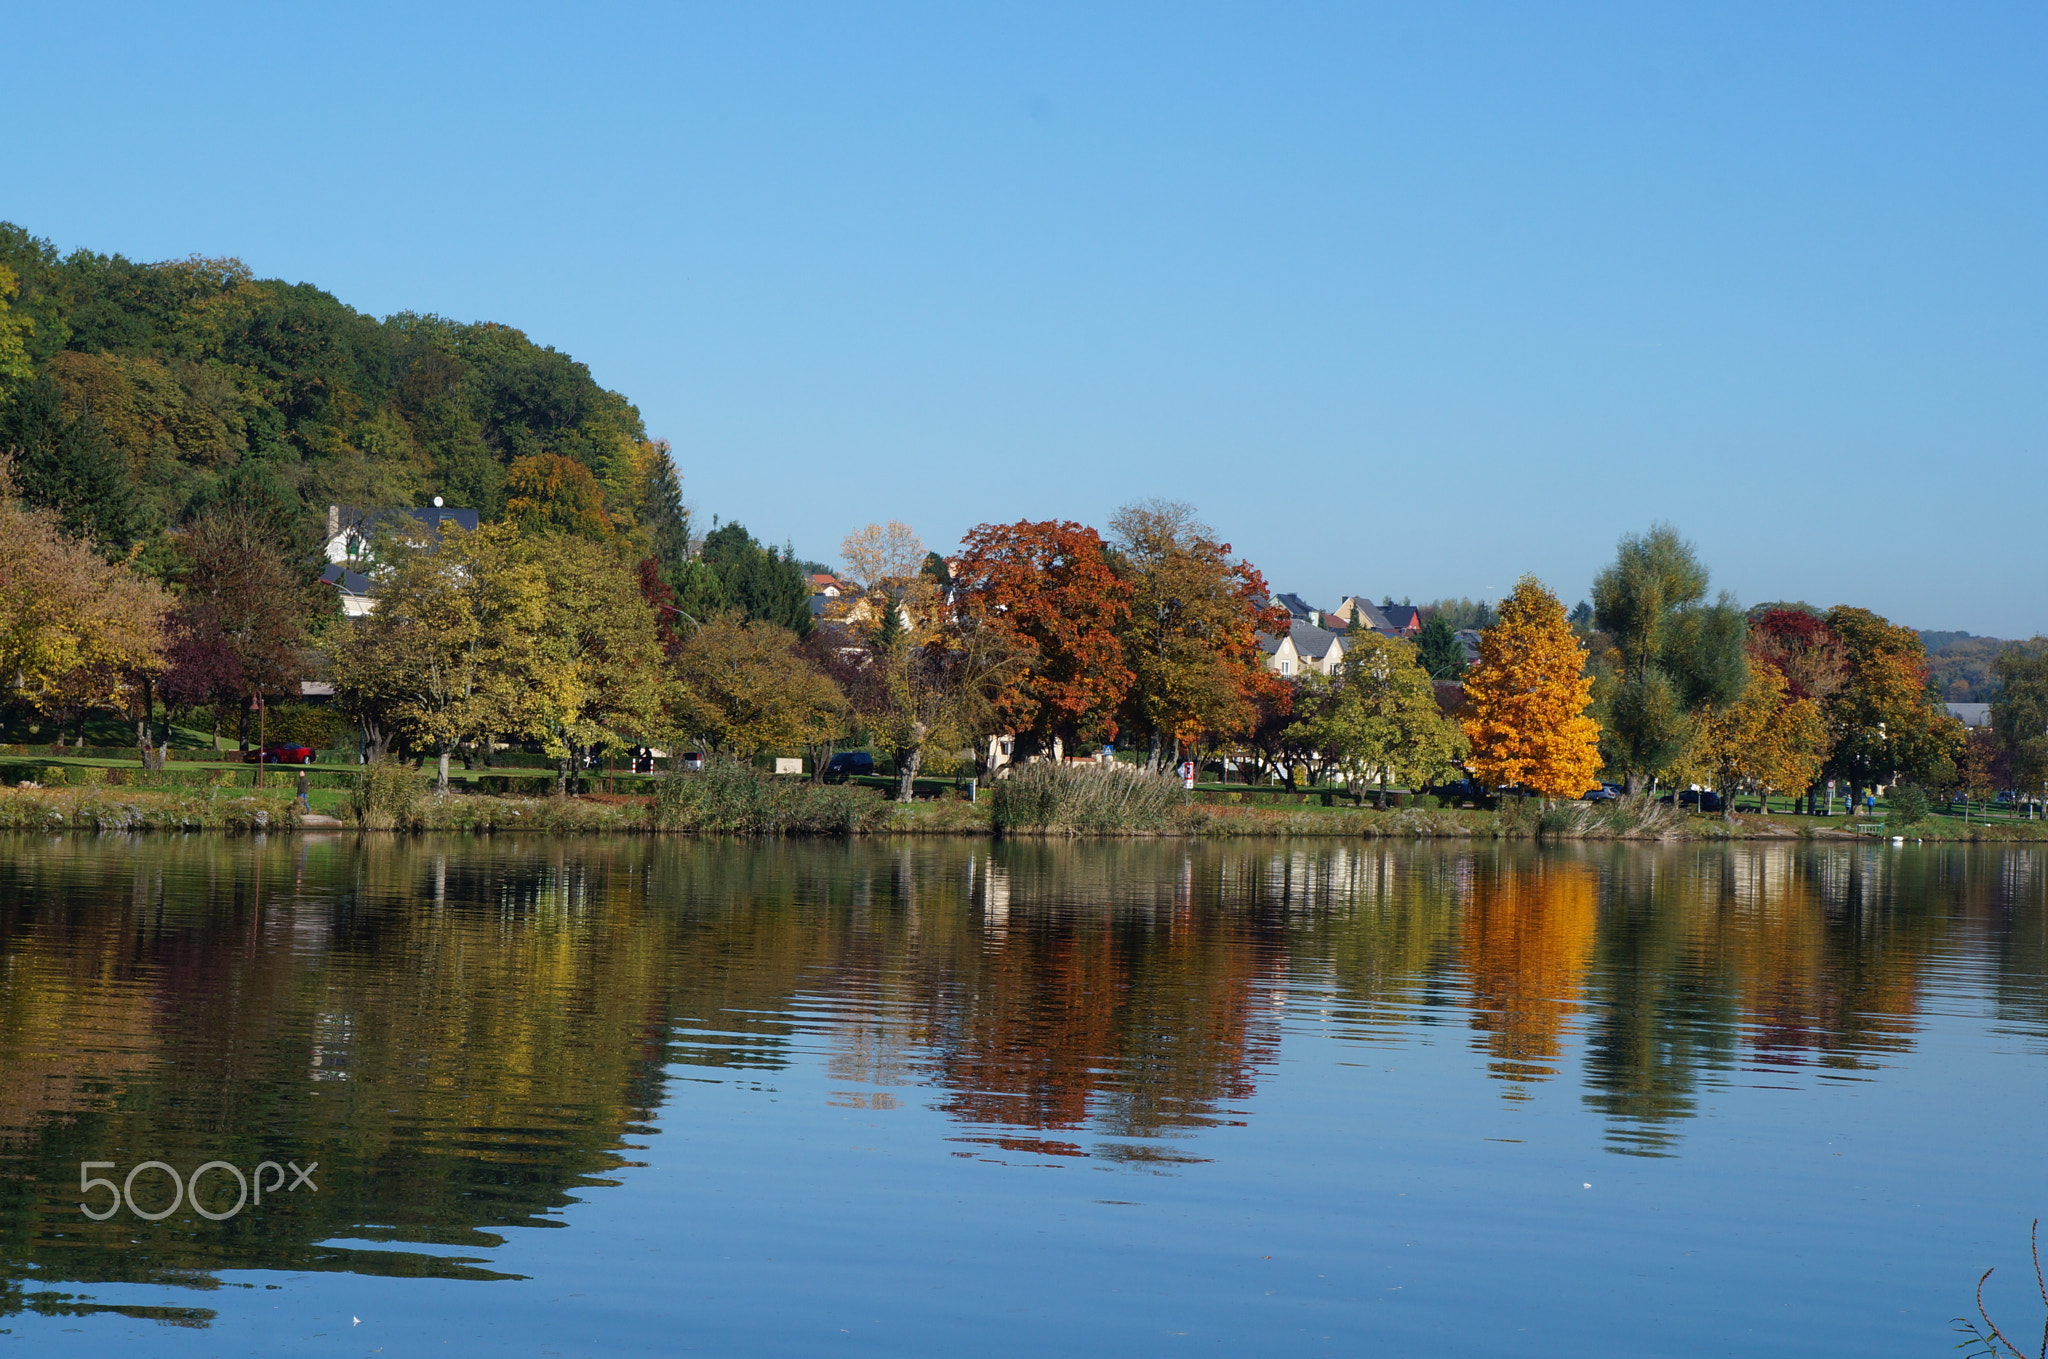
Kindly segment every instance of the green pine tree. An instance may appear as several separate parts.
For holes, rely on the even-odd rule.
[[[689,516],[681,501],[680,479],[671,457],[662,452],[655,460],[649,472],[644,494],[646,522],[651,534],[653,550],[664,579],[674,588],[678,588],[678,578],[689,558]]]
[[[1435,613],[1427,620],[1417,637],[1418,660],[1423,670],[1436,682],[1461,680],[1466,670],[1463,646],[1458,640],[1449,620],[1440,613]]]

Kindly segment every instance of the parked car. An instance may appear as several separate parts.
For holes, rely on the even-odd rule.
[[[1659,799],[1660,805],[1674,805],[1700,813],[1719,813],[1723,811],[1723,802],[1719,794],[1710,790],[1687,790],[1673,795],[1667,795]]]
[[[833,754],[824,773],[827,780],[842,780],[854,776],[872,776],[875,772],[874,756],[869,751],[844,751]]]
[[[311,746],[281,743],[274,743],[256,751],[245,752],[242,757],[244,763],[310,764],[315,762],[316,753]]]
[[[1622,789],[1617,785],[1609,783],[1603,783],[1588,791],[1582,795],[1582,800],[1589,802],[1601,802],[1617,800],[1622,795]]]

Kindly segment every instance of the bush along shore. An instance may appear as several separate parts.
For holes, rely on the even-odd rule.
[[[1407,805],[1254,805],[1191,799],[1178,780],[1129,767],[1030,765],[984,788],[978,804],[952,794],[913,803],[892,802],[874,787],[817,784],[761,771],[741,762],[712,760],[705,769],[655,780],[652,795],[522,796],[472,792],[437,793],[424,772],[394,761],[349,771],[330,770],[314,782],[314,813],[302,813],[293,795],[294,771],[277,770],[260,790],[241,784],[197,786],[145,776],[120,782],[0,789],[0,830],[116,832],[164,831],[283,832],[655,833],[822,836],[945,834],[1022,837],[1264,837],[1695,841],[1754,839],[1966,841],[2048,841],[2048,822],[1969,823],[1933,815],[1906,825],[1848,819],[1746,814],[1732,818],[1692,815],[1644,796],[1593,804],[1504,799],[1491,809],[1441,807],[1430,797],[1402,798]]]

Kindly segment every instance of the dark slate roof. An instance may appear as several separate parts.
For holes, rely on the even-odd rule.
[[[1287,593],[1274,595],[1273,602],[1287,609],[1291,616],[1297,619],[1307,618],[1311,614],[1319,614],[1321,611],[1308,604],[1297,594]]]
[[[322,582],[339,588],[343,593],[360,596],[367,596],[373,593],[373,583],[367,575],[349,570],[340,564],[334,563],[327,566],[321,576]]]
[[[1381,610],[1389,626],[1397,630],[1405,630],[1412,625],[1420,626],[1419,609],[1409,605],[1382,605]]]
[[[1290,626],[1290,634],[1297,652],[1305,658],[1320,660],[1327,654],[1332,643],[1338,640],[1340,634],[1295,619]]]
[[[480,522],[480,515],[476,509],[432,507],[406,509],[405,513],[426,526],[438,530],[445,523],[455,523],[466,531],[476,531]]]

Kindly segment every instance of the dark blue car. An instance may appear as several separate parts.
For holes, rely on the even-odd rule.
[[[866,751],[846,751],[835,753],[829,761],[825,773],[826,780],[842,780],[856,775],[869,776],[875,773],[874,755]]]

